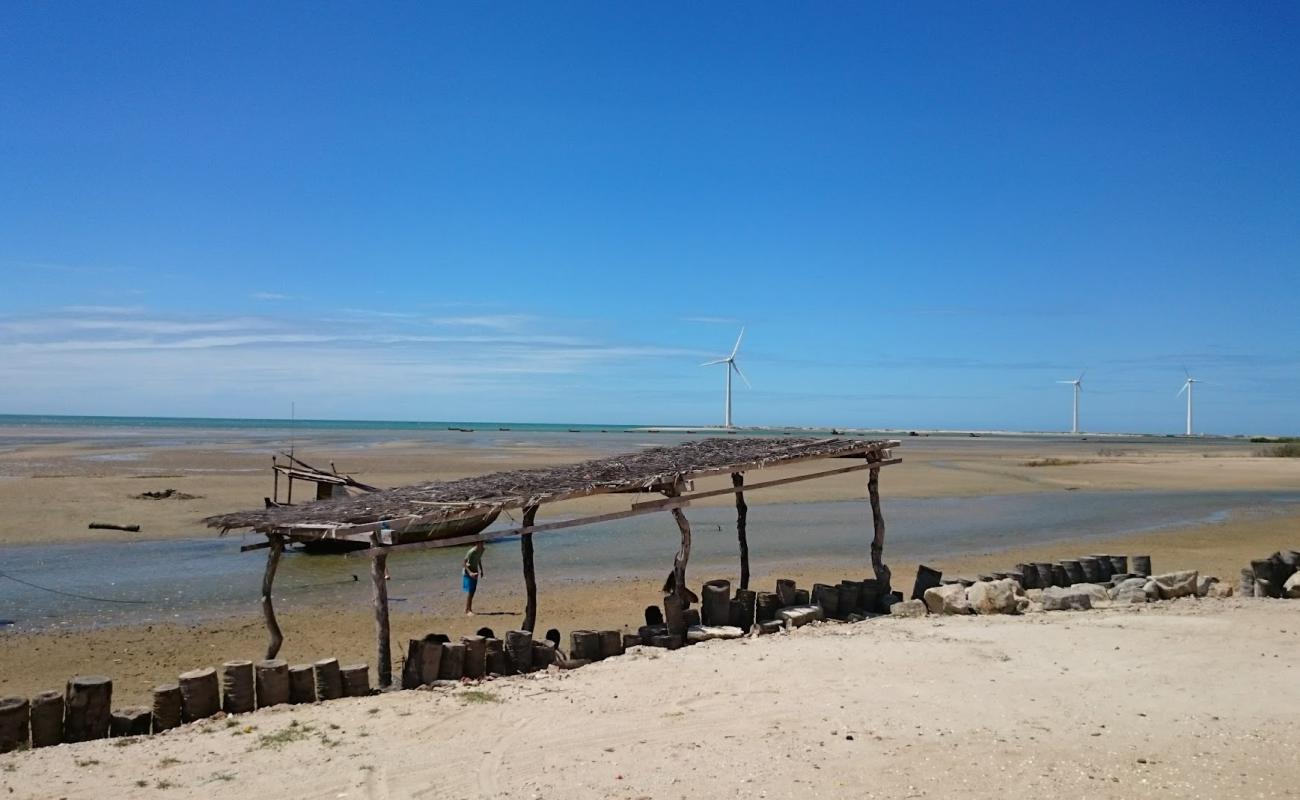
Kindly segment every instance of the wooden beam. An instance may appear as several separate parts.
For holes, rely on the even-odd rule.
[[[255,550],[264,549],[271,547],[271,540],[269,535],[268,540],[265,542],[241,545],[240,552],[247,552]]]
[[[291,533],[296,529],[309,528],[327,528],[345,531],[345,535],[359,541],[366,540],[363,536],[384,526],[399,533],[412,527],[435,522],[444,522],[479,516],[494,507],[503,510],[523,507],[530,504],[546,504],[604,494],[625,493],[637,490],[636,486],[595,486],[580,490],[553,495],[507,497],[481,501],[481,505],[456,513],[447,514],[438,512],[397,516],[357,524],[334,523],[291,524],[269,528],[272,532]],[[689,481],[702,477],[763,468],[792,465],[809,461],[843,457],[866,458],[873,455],[880,459],[881,453],[899,445],[899,441],[891,440],[835,453],[821,453],[791,458],[739,463],[683,473],[678,477],[678,481]],[[640,489],[663,491],[657,483]]]
[[[735,503],[737,511],[737,532],[740,562],[740,579],[739,588],[747,590],[750,576],[749,557],[749,551],[747,539],[747,506],[742,489],[744,485],[744,473],[732,473],[732,482],[735,489]]]
[[[272,534],[268,539],[269,552],[263,579],[261,603],[264,619],[269,636],[266,659],[274,659],[282,646],[283,636],[274,612],[272,593],[274,579],[283,547],[283,538]]]
[[[521,552],[526,594],[526,605],[522,629],[531,632],[535,630],[537,607],[537,590],[534,566],[534,551],[532,537],[532,533],[522,533],[521,538]],[[536,513],[538,509],[538,505],[532,505],[525,508],[523,518],[523,528],[528,528],[534,525]]]
[[[379,547],[378,533],[374,533],[371,546],[379,549],[371,562],[370,569],[373,587],[373,604],[377,629],[377,676],[379,687],[384,690],[392,686],[392,667],[390,637],[389,610],[386,573],[386,562],[387,554],[384,549]]]
[[[750,491],[798,482],[882,467],[901,463],[901,458],[870,462],[846,467],[749,484],[740,489],[736,486],[686,494],[679,497],[633,504],[632,509],[644,508],[650,510],[665,509],[689,505],[690,501],[746,491]]]
[[[445,539],[381,547],[388,553],[434,549],[471,544],[481,541],[491,542],[526,533],[538,533],[624,519],[688,505],[691,499],[733,493],[735,487],[635,505],[630,510],[533,525]],[[862,464],[836,470],[748,485],[747,490],[767,487],[836,474],[861,470],[901,463],[901,459],[891,459],[870,464]],[[373,556],[375,552],[373,548],[346,553],[346,557]],[[358,540],[350,535],[324,537],[344,540]]]

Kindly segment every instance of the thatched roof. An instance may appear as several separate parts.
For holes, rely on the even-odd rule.
[[[396,488],[349,498],[335,498],[296,505],[219,515],[203,520],[211,527],[226,529],[250,528],[264,532],[301,528],[362,525],[387,520],[417,518],[428,521],[467,516],[477,509],[507,509],[604,493],[651,491],[694,478],[816,459],[869,455],[896,446],[898,442],[835,438],[825,439],[802,438],[718,437],[571,464],[501,472],[474,477]]]

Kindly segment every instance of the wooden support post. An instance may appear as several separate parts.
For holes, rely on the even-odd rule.
[[[373,586],[373,603],[377,629],[377,675],[379,687],[384,690],[392,686],[392,665],[391,660],[389,610],[386,575],[386,564],[387,554],[381,551],[371,559],[371,575]],[[372,547],[380,548],[378,532],[372,534]]]
[[[883,562],[883,550],[885,539],[885,523],[881,508],[879,489],[879,465],[869,469],[868,491],[873,520],[873,537],[871,547],[871,562],[876,579],[881,582],[882,587],[889,586],[889,569]],[[868,461],[873,464],[877,464],[882,459],[878,453],[868,455]]]
[[[279,472],[277,468],[277,459],[273,454],[272,458],[273,472],[273,488],[272,503],[279,503],[278,496]]]
[[[531,632],[535,631],[537,607],[537,591],[534,567],[534,553],[533,538],[531,533],[526,533],[521,536],[521,550],[526,596],[526,606],[522,629]],[[538,505],[525,506],[522,525],[525,528],[531,527],[535,521]]]
[[[738,491],[744,484],[744,473],[736,472],[731,475],[733,485],[737,490],[735,494],[735,503],[737,511],[737,530],[740,559],[740,589],[748,589],[750,573],[749,560],[749,552],[747,538],[747,505],[745,501],[743,491]]]
[[[679,608],[685,609],[689,604],[689,595],[686,585],[686,569],[690,554],[692,538],[690,525],[680,507],[674,507],[670,511],[680,531],[680,548],[674,559],[674,593],[679,603]],[[681,484],[677,483],[663,493],[669,497],[676,497],[681,495]]]
[[[273,583],[279,560],[283,550],[284,542],[283,536],[272,534],[268,536],[270,546],[262,586],[262,596],[261,601],[264,618],[269,635],[266,658],[271,659],[276,657],[281,647],[283,640],[283,636],[274,612],[272,596]]]

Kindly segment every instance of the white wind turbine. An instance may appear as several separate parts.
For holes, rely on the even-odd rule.
[[[1086,373],[1086,370],[1073,380],[1066,380],[1056,381],[1060,384],[1069,384],[1073,386],[1073,413],[1072,434],[1079,434],[1079,410],[1082,379]]]
[[[1180,395],[1185,391],[1187,395],[1186,430],[1186,436],[1193,436],[1193,393],[1194,383],[1203,382],[1192,377],[1184,366],[1186,380],[1175,397]]]
[[[748,387],[753,388],[736,363],[735,359],[744,333],[743,327],[729,356],[702,364],[701,366],[710,366],[720,364],[726,364],[725,421],[725,428],[732,428],[732,371],[739,375]]]

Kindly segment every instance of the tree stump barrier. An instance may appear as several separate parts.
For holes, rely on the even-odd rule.
[[[645,646],[654,646],[654,638],[660,636],[667,635],[669,631],[666,625],[647,625],[640,628],[638,632],[641,644]]]
[[[316,701],[315,671],[313,665],[309,664],[291,665],[288,672],[290,693],[289,702],[292,704],[311,703]]]
[[[1064,587],[1072,585],[1074,583],[1069,577],[1063,565],[1059,563],[1053,565],[1053,579],[1054,585]]]
[[[144,708],[133,707],[112,711],[110,719],[110,737],[148,736],[151,732],[152,710]]]
[[[0,754],[27,748],[30,740],[30,703],[26,697],[0,697]]]
[[[644,617],[646,625],[660,625],[664,624],[664,615],[662,610],[659,606],[651,605],[644,608]]]
[[[466,648],[464,644],[455,644],[447,643],[442,646],[441,660],[439,666],[439,680],[460,680],[464,675],[464,664]]]
[[[290,697],[288,663],[282,659],[266,659],[254,663],[256,706],[260,708],[289,703]]]
[[[789,579],[777,579],[775,591],[778,597],[778,608],[790,606],[795,604],[795,592],[797,589],[796,581]]]
[[[462,668],[462,677],[470,679],[482,679],[486,673],[486,638],[479,636],[463,636],[460,643],[465,647]]]
[[[63,693],[56,690],[49,690],[38,693],[30,702],[30,732],[32,749],[56,745],[63,743],[64,713],[65,706]]]
[[[672,632],[683,636],[687,627],[684,617],[685,608],[680,597],[674,594],[666,596],[663,601],[664,617],[665,623]]]
[[[248,660],[234,660],[226,662],[222,665],[221,681],[222,685],[222,710],[228,714],[247,713],[255,710],[255,687],[253,663]]]
[[[1014,570],[1009,570],[1006,574],[1007,578],[1014,581],[1024,590],[1025,575],[1021,570],[1016,569]]]
[[[641,644],[641,638],[639,634],[623,633],[622,636],[622,646],[625,653],[628,648],[642,645]]]
[[[1070,585],[1077,583],[1083,583],[1085,578],[1082,566],[1078,560],[1072,559],[1067,560],[1062,560],[1060,564],[1064,571]]]
[[[1129,572],[1128,557],[1125,555],[1110,555],[1109,559],[1111,563],[1111,569],[1112,577],[1117,574],[1125,574]]]
[[[1150,555],[1136,555],[1131,557],[1130,571],[1135,574],[1142,577],[1150,577],[1152,573],[1152,563]]]
[[[730,604],[731,590],[729,581],[721,579],[707,581],[702,587],[702,624],[719,626],[729,624],[730,618]]]
[[[108,737],[111,719],[112,679],[102,676],[77,676],[68,681],[65,694],[64,742],[79,742]]]
[[[1078,559],[1083,573],[1085,583],[1099,584],[1104,581],[1098,559],[1091,556],[1084,556]]]
[[[924,593],[927,589],[939,587],[943,572],[925,565],[919,565],[911,597],[911,599],[923,599]]]
[[[537,671],[544,670],[558,661],[558,654],[554,645],[548,640],[531,642],[531,654],[530,671]]]
[[[1112,561],[1111,556],[1107,554],[1094,554],[1090,556],[1097,560],[1101,582],[1107,581],[1115,572]]]
[[[596,631],[586,630],[576,630],[571,632],[571,640],[570,657],[576,659],[585,659],[591,661],[599,660],[601,656],[600,634]]]
[[[747,631],[752,625],[756,617],[757,595],[756,591],[742,588],[735,591],[734,602],[740,605],[740,616],[733,624]]]
[[[652,646],[658,647],[670,650],[680,649],[683,645],[683,640],[681,636],[674,634],[665,634],[655,636],[652,641]]]
[[[507,631],[505,642],[505,649],[510,661],[512,670],[517,673],[524,674],[532,671],[532,646],[533,640],[531,631],[521,630]]]
[[[605,659],[618,656],[623,655],[623,649],[622,632],[618,630],[600,630],[599,635],[600,658]]]
[[[688,608],[683,611],[683,623],[687,629],[701,625],[701,618],[700,609],[694,608]]]
[[[1241,597],[1254,597],[1254,588],[1255,578],[1254,571],[1249,568],[1244,568],[1240,570],[1239,583],[1237,589],[1237,595]]]
[[[861,593],[861,602],[864,613],[878,613],[880,609],[880,590],[879,581],[873,578],[867,578],[860,581]],[[811,597],[805,597],[796,598],[801,600],[800,605],[809,605]]]
[[[342,682],[343,696],[348,697],[356,697],[367,696],[371,694],[371,689],[369,680],[368,665],[363,664],[340,666],[340,677]]]
[[[151,691],[151,728],[154,734],[175,728],[181,725],[183,721],[183,699],[180,684],[162,684],[153,687]]]
[[[218,676],[215,668],[202,668],[182,673],[178,680],[182,701],[182,720],[189,722],[214,716],[220,709],[220,693]]]
[[[759,622],[767,621],[773,619],[780,606],[779,596],[773,592],[765,592],[759,591],[756,596],[755,620]]]
[[[487,656],[487,668],[490,675],[507,676],[513,674],[511,661],[505,650],[504,640],[496,638],[487,638],[486,642]]]
[[[813,585],[810,598],[812,603],[821,607],[825,618],[829,619],[837,617],[839,612],[839,593],[838,588],[825,584],[817,583]],[[765,617],[761,616],[756,619],[756,623],[761,627],[764,623],[774,620],[775,610],[772,615]]]
[[[1036,571],[1038,588],[1051,588],[1054,584],[1054,571],[1051,569],[1053,565],[1047,562],[1034,562],[1033,567]]]
[[[1039,588],[1038,575],[1036,567],[1033,563],[1018,563],[1014,570],[1022,574],[1022,588],[1026,589]]]
[[[325,701],[337,699],[343,696],[343,685],[339,662],[336,658],[327,658],[313,662],[313,671],[315,680],[316,700]]]

